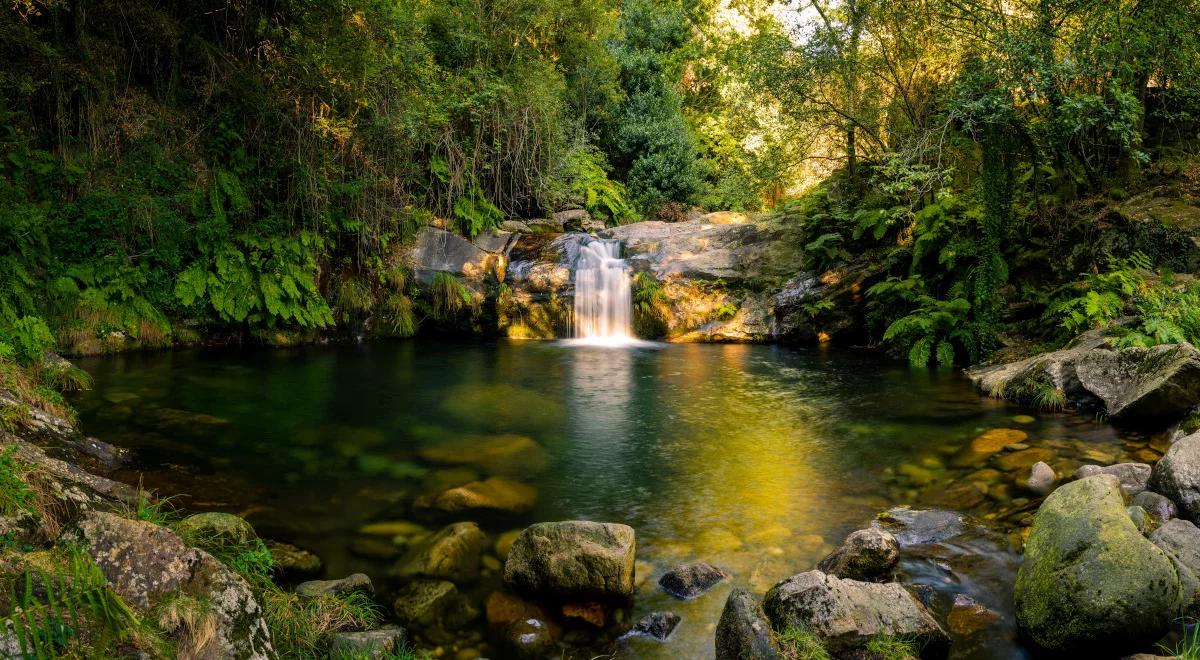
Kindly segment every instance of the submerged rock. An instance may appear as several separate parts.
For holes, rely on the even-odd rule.
[[[631,527],[619,524],[584,521],[541,522],[526,528],[513,543],[505,563],[504,581],[521,592],[567,597],[607,597],[628,598],[634,591],[635,532]]]
[[[493,436],[471,437],[442,442],[421,448],[417,453],[420,458],[428,462],[449,465],[471,465],[494,473],[519,474],[528,474],[544,467],[548,459],[547,453],[538,443],[526,436],[511,434]]]
[[[1159,462],[1154,465],[1148,487],[1154,491],[1166,496],[1175,502],[1184,516],[1194,521],[1200,520],[1200,432],[1184,437],[1173,444]]]
[[[1077,469],[1074,475],[1077,480],[1100,474],[1108,474],[1118,478],[1123,493],[1128,497],[1133,497],[1146,490],[1152,471],[1151,466],[1140,463],[1123,463],[1106,466],[1084,465]]]
[[[678,566],[664,574],[659,580],[659,584],[665,592],[677,598],[686,600],[698,597],[719,583],[728,578],[727,574],[710,564],[702,562]]]
[[[869,528],[852,532],[837,550],[819,562],[817,568],[825,573],[842,578],[867,581],[886,577],[895,567],[899,558],[899,543],[891,533],[875,528]]]
[[[130,520],[109,513],[87,512],[63,538],[81,543],[119,595],[144,615],[174,595],[186,595],[211,605],[212,632],[193,650],[194,657],[211,658],[263,659],[274,656],[270,634],[263,616],[263,610],[250,587],[242,577],[204,551],[189,547],[172,531],[149,522]],[[167,629],[167,633],[187,634],[185,630]]]
[[[728,596],[715,632],[715,644],[716,660],[776,660],[781,657],[775,645],[771,627],[756,598],[744,589],[735,588]]]
[[[413,546],[393,567],[392,574],[397,577],[404,578],[422,577],[443,579],[458,583],[474,580],[479,574],[481,555],[486,543],[486,536],[473,521],[450,524],[430,537]]]
[[[492,627],[504,627],[516,621],[533,618],[544,620],[548,620],[550,616],[549,610],[542,605],[502,591],[495,591],[490,594],[485,603],[485,613],[488,624]]]
[[[343,578],[334,580],[317,580],[305,582],[298,585],[295,590],[298,595],[313,597],[326,595],[331,596],[340,596],[355,592],[360,592],[370,595],[374,595],[374,588],[371,580],[366,574],[356,573]]]
[[[1061,486],[1045,500],[1036,516],[1015,585],[1014,597],[1018,624],[1033,640],[1046,649],[1062,652],[1110,652],[1153,642],[1163,634],[1178,613],[1182,600],[1180,583],[1176,570],[1163,551],[1145,539],[1127,515],[1117,476],[1098,475]]]
[[[960,636],[970,635],[992,626],[1001,620],[1000,615],[984,606],[965,594],[958,594],[955,598],[951,609],[947,617],[947,626],[953,634]]]
[[[504,656],[518,660],[541,660],[553,655],[556,648],[555,630],[549,622],[534,618],[512,622],[505,631],[502,641]]]
[[[640,619],[627,634],[645,636],[660,641],[666,641],[682,619],[680,616],[671,611],[662,611],[649,614]]]
[[[846,580],[814,570],[793,576],[773,587],[765,596],[763,608],[776,631],[792,628],[807,630],[816,636],[831,654],[839,657],[864,648],[874,637],[897,637],[911,640],[927,652],[948,647],[950,639],[920,601],[898,583],[877,583]]]
[[[483,481],[477,481],[449,489],[436,494],[419,498],[413,506],[417,511],[437,512],[445,514],[476,515],[494,514],[513,515],[525,512],[533,508],[537,500],[537,492],[534,488],[518,482],[498,477],[494,477]]]
[[[905,506],[891,508],[882,514],[872,523],[872,527],[884,530],[892,534],[901,547],[933,544],[953,538],[962,534],[973,524],[967,516],[958,512],[936,509],[922,509]]]

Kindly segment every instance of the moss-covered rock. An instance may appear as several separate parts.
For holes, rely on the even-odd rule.
[[[206,512],[185,517],[175,528],[181,537],[194,543],[200,541],[205,543],[232,546],[243,546],[254,541],[258,537],[250,523],[233,514],[214,512]]]
[[[561,597],[598,597],[627,598],[633,594],[635,571],[635,531],[626,525],[585,521],[537,523],[525,529],[513,543],[505,564],[504,577],[506,583],[521,592]]]
[[[1180,582],[1175,568],[1164,552],[1145,539],[1127,514],[1117,477],[1110,475],[1096,475],[1060,487],[1045,500],[1037,514],[1016,581],[1014,597],[1018,624],[1039,646],[1059,652],[1083,652],[1103,650],[1106,654],[1154,641],[1162,635],[1179,612],[1182,602]]]

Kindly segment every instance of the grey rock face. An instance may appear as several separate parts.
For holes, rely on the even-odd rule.
[[[774,643],[770,625],[757,600],[753,595],[742,589],[735,588],[728,597],[715,631],[715,648],[717,660],[777,660],[780,655]]]
[[[634,529],[626,525],[585,521],[536,523],[522,531],[513,544],[504,567],[504,581],[519,591],[563,597],[601,597],[628,598],[634,591],[634,558],[636,545]]]
[[[1144,491],[1133,498],[1130,504],[1140,506],[1161,524],[1178,517],[1178,510],[1175,504],[1168,497],[1149,491]]]
[[[1107,466],[1084,465],[1077,469],[1074,476],[1077,480],[1097,475],[1105,474],[1114,476],[1118,478],[1123,493],[1128,497],[1133,497],[1146,490],[1151,475],[1152,469],[1150,465],[1139,463],[1124,463]]]
[[[1030,476],[1025,484],[1030,491],[1043,496],[1052,490],[1057,479],[1057,475],[1053,469],[1044,462],[1040,461],[1032,466]]]
[[[709,563],[698,563],[681,565],[665,573],[659,580],[660,587],[666,592],[674,597],[687,600],[698,597],[722,581],[728,578],[727,574]]]
[[[832,654],[839,656],[864,648],[872,638],[882,636],[910,638],[924,649],[946,648],[950,639],[919,600],[898,583],[884,584],[841,579],[818,571],[810,571],[793,576],[771,588],[764,599],[764,610],[776,631],[799,627],[815,634]]]
[[[1200,529],[1190,522],[1176,518],[1163,524],[1150,535],[1149,540],[1164,551],[1174,564],[1177,570],[1182,588],[1184,613],[1191,618],[1200,613]]]
[[[877,528],[869,528],[855,531],[848,536],[840,547],[818,564],[818,569],[830,575],[848,579],[869,581],[885,577],[895,568],[899,558],[900,545],[892,534]]]
[[[1194,521],[1200,519],[1200,433],[1194,433],[1174,443],[1153,468],[1149,484],[1150,489],[1168,497],[1177,504],[1182,515]]]
[[[309,581],[299,584],[294,591],[298,594],[304,596],[315,597],[324,595],[337,596],[348,594],[354,592],[362,592],[370,595],[374,595],[374,588],[371,580],[366,574],[356,573],[341,579],[333,580],[321,580]]]

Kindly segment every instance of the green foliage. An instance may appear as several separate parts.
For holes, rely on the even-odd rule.
[[[802,628],[788,628],[775,636],[783,657],[789,660],[828,660],[832,657],[817,636],[811,632]]]
[[[329,657],[328,643],[333,634],[340,631],[369,629],[377,625],[382,619],[379,609],[365,593],[353,592],[339,596],[321,595],[313,597],[301,596],[283,591],[277,587],[269,587],[262,592],[264,616],[280,657],[310,659]]]
[[[471,237],[475,237],[482,231],[495,228],[505,219],[502,211],[494,205],[485,197],[477,186],[473,186],[453,204],[453,212],[455,219],[459,222],[460,230],[465,234]]]
[[[877,660],[918,660],[920,656],[920,649],[914,641],[908,639],[881,635],[870,639],[866,647],[867,653]]]
[[[582,204],[593,216],[604,220],[608,223],[620,224],[632,219],[635,215],[626,200],[626,191],[624,185],[609,178],[607,159],[597,148],[585,145],[572,150],[566,161],[564,177],[569,185],[569,193],[572,200]]]
[[[1158,647],[1163,653],[1179,660],[1200,660],[1200,630],[1193,623],[1183,627],[1180,639],[1173,648],[1162,643]]]
[[[939,300],[925,293],[922,280],[918,277],[903,279],[893,277],[868,289],[872,307],[905,306],[913,308],[909,313],[891,322],[883,335],[883,340],[907,354],[910,364],[922,367],[931,363],[949,366],[955,364],[956,346],[969,348],[973,339],[970,320],[971,303],[963,296],[955,296],[947,300]]]
[[[452,274],[443,272],[439,272],[434,275],[431,285],[431,294],[433,305],[434,316],[441,320],[452,320],[466,311],[474,311],[476,307],[475,297],[472,291]]]
[[[28,475],[32,468],[16,457],[17,446],[9,446],[0,452],[0,513],[6,516],[16,516],[23,513],[30,514],[36,514],[36,494],[28,482]]]
[[[11,599],[14,608],[3,621],[11,632],[23,658],[60,658],[72,638],[83,638],[91,654],[102,657],[113,653],[120,642],[127,640],[143,629],[143,625],[128,604],[112,589],[100,568],[82,552],[70,548],[60,570],[31,570],[26,572],[23,584],[15,587]]]

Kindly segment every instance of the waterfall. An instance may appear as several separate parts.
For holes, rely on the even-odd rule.
[[[626,344],[636,342],[632,330],[632,302],[629,270],[625,261],[620,258],[621,244],[619,240],[603,239],[593,239],[581,246],[575,272],[574,319],[574,337],[584,343],[609,344]]]

